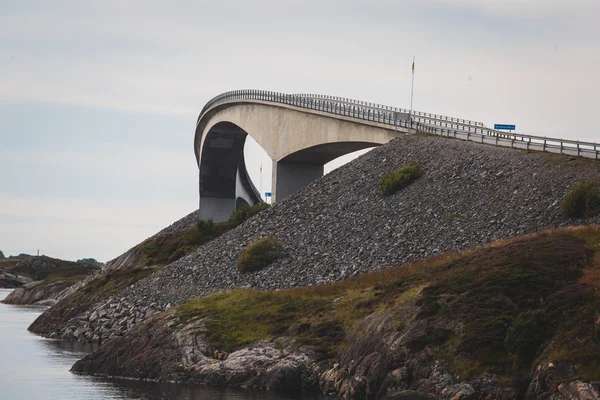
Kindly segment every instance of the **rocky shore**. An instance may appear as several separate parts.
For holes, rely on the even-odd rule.
[[[299,192],[152,275],[105,299],[80,309],[63,312],[74,299],[65,299],[39,318],[30,328],[33,332],[54,338],[104,341],[124,334],[147,316],[193,298],[228,289],[241,288],[279,289],[329,283],[360,274],[446,252],[479,246],[492,241],[553,227],[600,222],[598,216],[585,221],[568,219],[560,213],[559,204],[565,193],[578,181],[591,178],[600,179],[600,164],[596,161],[549,154],[533,153],[435,137],[406,136],[378,148],[316,181]],[[283,243],[284,255],[269,267],[254,274],[241,274],[236,267],[236,259],[251,242],[272,233]],[[397,195],[383,196],[377,191],[377,182],[384,173],[412,162],[422,163],[425,172],[423,177]],[[128,254],[112,265],[116,268],[127,264]],[[94,320],[93,315],[105,315],[102,321]]]
[[[600,270],[600,226],[575,229],[561,229],[497,243],[487,247],[425,260],[408,266],[360,276],[342,283],[306,289],[273,292],[238,290],[197,299],[148,317],[120,337],[116,337],[74,365],[72,371],[78,373],[259,389],[295,394],[323,393],[347,399],[446,399],[450,400],[485,399],[515,400],[520,399],[598,399],[600,376],[593,367],[600,357],[597,322],[597,311],[600,301],[594,278]]]

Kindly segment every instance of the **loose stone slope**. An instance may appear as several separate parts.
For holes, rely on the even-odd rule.
[[[559,203],[565,193],[579,180],[590,178],[600,179],[600,162],[547,154],[533,153],[435,137],[406,136],[378,148],[316,181],[299,192],[157,273],[125,289],[100,306],[71,321],[54,337],[94,337],[102,340],[119,335],[151,314],[190,298],[236,287],[274,289],[319,284],[343,279],[356,274],[404,263],[450,250],[464,249],[497,240],[550,227],[586,223],[600,223],[599,216],[585,221],[567,219],[560,214]],[[246,246],[269,234],[275,234],[283,244],[284,256],[262,271],[251,274],[240,274],[234,263]],[[424,176],[408,187],[388,198],[377,191],[377,181],[385,173],[410,163],[419,161],[424,167]],[[100,324],[89,317],[105,315]]]

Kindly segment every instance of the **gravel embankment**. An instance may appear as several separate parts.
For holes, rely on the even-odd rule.
[[[343,279],[353,275],[408,262],[444,252],[468,248],[504,238],[557,226],[600,223],[600,215],[586,221],[566,219],[558,209],[561,199],[574,183],[582,179],[593,178],[600,180],[600,162],[551,154],[533,153],[435,137],[406,136],[378,148],[316,181],[301,191],[155,274],[127,288],[102,305],[73,320],[54,337],[94,337],[104,339],[121,334],[156,310],[217,291],[240,287],[275,289],[320,284]],[[234,263],[246,246],[267,234],[275,234],[284,244],[285,255],[261,272],[240,275]],[[379,194],[376,183],[383,174],[414,161],[423,163],[425,175],[408,187],[389,197]],[[103,312],[103,323],[90,323],[89,316]]]

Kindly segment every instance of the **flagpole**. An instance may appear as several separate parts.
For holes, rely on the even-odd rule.
[[[262,163],[261,161],[260,168],[260,182],[259,187],[260,185],[259,192],[261,200],[262,198]],[[266,197],[265,200],[266,202]]]
[[[415,62],[415,56],[413,56],[412,71],[412,79],[411,94],[410,111],[409,116],[410,126],[412,129],[412,119],[413,103],[414,83]]]

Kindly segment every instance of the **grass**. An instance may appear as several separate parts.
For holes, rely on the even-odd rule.
[[[300,344],[309,345],[323,358],[336,358],[344,347],[348,332],[356,330],[365,317],[379,313],[390,313],[398,323],[387,326],[391,335],[396,328],[400,334],[417,319],[425,322],[425,334],[408,345],[415,351],[425,349],[450,365],[453,372],[463,378],[474,378],[488,371],[507,379],[529,373],[531,367],[541,360],[553,361],[564,360],[578,366],[578,376],[592,380],[600,380],[600,298],[597,290],[600,284],[600,226],[585,227],[551,230],[499,242],[477,249],[447,254],[408,265],[363,275],[329,285],[279,291],[237,290],[191,300],[176,308],[176,318],[180,326],[202,318],[205,323],[207,339],[213,346],[231,351],[257,341],[285,335],[296,338]],[[462,326],[460,332],[441,328],[453,324]]]
[[[271,207],[271,205],[267,203],[258,203],[251,206],[245,205],[239,208],[233,212],[228,221],[229,225],[233,228],[238,226],[242,223],[251,218],[258,213]]]
[[[4,259],[0,260],[0,273],[7,272],[9,272],[9,269],[13,267],[23,260],[21,259],[16,259],[12,258],[14,259]]]
[[[244,206],[233,212],[228,221],[215,223],[211,220],[203,221],[199,221],[196,226],[180,232],[162,235],[154,238],[148,239],[135,247],[140,253],[140,257],[136,265],[155,266],[165,266],[192,252],[204,244],[220,236],[226,232],[234,228],[263,210],[271,206],[265,203],[260,203],[253,206]]]
[[[281,242],[273,235],[269,235],[269,236],[259,239],[247,247],[237,260],[237,266],[240,272],[254,272],[265,268],[278,258],[282,248]]]
[[[580,182],[574,186],[565,196],[560,204],[560,208],[564,215],[570,218],[588,218],[600,212],[600,185],[597,181],[591,180]]]
[[[46,267],[38,268],[28,263],[21,263],[8,268],[6,272],[15,274],[31,276],[35,281],[43,281],[44,284],[49,284],[61,281],[71,285],[85,278],[101,268],[93,265],[79,263],[44,257],[49,265]]]
[[[378,187],[381,192],[386,195],[390,195],[409,185],[417,179],[422,176],[423,172],[422,167],[419,163],[413,162],[402,167],[395,171],[390,172],[384,175],[378,182]]]
[[[107,298],[116,293],[159,270],[161,268],[136,268],[132,270],[116,271],[105,273],[82,288],[82,292],[90,296],[86,296],[86,298],[90,299],[92,304],[99,300]]]

